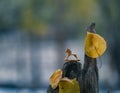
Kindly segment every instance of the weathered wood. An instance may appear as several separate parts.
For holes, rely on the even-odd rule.
[[[81,75],[81,63],[79,62],[66,62],[63,66],[62,71],[63,69],[63,77],[68,77],[69,79],[73,79],[74,78],[79,79],[79,78]]]
[[[81,67],[81,63],[79,62],[73,62],[73,59],[72,62],[65,62],[65,64],[64,64],[62,69],[63,71],[63,76],[61,77],[68,77],[70,79],[76,78],[79,83],[80,89],[80,93],[99,93],[99,78],[98,73],[97,62],[96,58],[92,58],[87,56],[88,55],[85,55],[84,60],[84,66],[82,70]],[[87,28],[87,32],[88,31],[92,33],[96,33],[95,28],[94,30],[95,26],[95,23],[93,23]],[[52,89],[51,86],[49,86],[47,92],[48,93],[58,93],[59,91],[58,86],[56,89]]]
[[[99,78],[98,73],[97,62],[96,58],[94,58],[88,57],[85,53],[84,61],[84,65],[82,75],[82,87],[81,91],[83,91],[80,93],[99,93]],[[91,23],[89,27],[88,26],[87,31],[92,33],[96,33],[95,28],[95,23]]]
[[[82,71],[81,66],[82,66],[80,62],[66,62],[63,66],[62,70],[63,68],[63,77],[68,77],[70,79],[76,78],[79,83],[80,89],[80,93],[83,91],[81,91],[82,85]]]
[[[81,63],[79,62],[65,62],[65,64],[64,64],[62,69],[63,71],[63,76],[61,77],[66,77],[70,79],[72,79],[76,78],[79,83],[80,87],[81,85],[80,86],[82,78],[82,77],[81,73],[82,75]],[[58,93],[59,89],[58,86],[56,89],[52,89],[51,85],[50,84],[47,90],[47,93]]]
[[[78,80],[80,87],[80,93],[99,93],[99,87],[98,80],[99,80],[98,76],[98,72],[97,63],[96,64],[97,60],[95,58],[91,58],[86,55],[85,56],[85,61],[84,66],[82,71],[81,67],[81,63],[77,62],[66,62],[63,66],[62,71],[63,69],[63,76],[61,77],[68,77],[70,79],[76,78]],[[50,85],[49,86],[47,90],[47,93],[58,93],[59,90],[58,87],[56,89],[52,89]]]
[[[97,62],[96,58],[91,58],[86,55],[85,56],[85,61],[83,70],[82,74],[82,78],[83,84],[82,93],[99,93],[99,85],[98,80],[99,82],[98,72],[97,63],[95,62]]]

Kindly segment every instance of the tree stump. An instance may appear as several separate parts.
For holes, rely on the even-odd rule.
[[[82,69],[81,68],[82,64],[79,62],[66,62],[63,66],[62,70],[63,68],[63,77],[69,77],[67,78],[72,79],[76,78],[79,84],[80,88],[82,87]],[[81,92],[81,89],[80,90]]]
[[[79,84],[80,89],[80,93],[99,93],[99,78],[98,71],[97,62],[96,58],[94,58],[90,57],[85,54],[84,59],[84,66],[82,70],[81,68],[81,64],[80,62],[76,62],[80,60],[78,59],[76,54],[71,54],[73,53],[69,50],[70,51],[66,51],[68,55],[65,58],[66,61],[70,61],[69,62],[65,62],[62,68],[63,74],[62,76],[63,78],[66,77],[70,79],[72,79],[76,78]],[[59,88],[57,87],[56,89],[52,89],[51,85],[49,85],[47,92],[48,93],[59,93]],[[94,30],[95,26],[95,23],[92,23],[87,29],[87,31],[92,33],[96,33],[95,28]],[[68,60],[69,55],[70,56],[72,55],[77,59],[75,60]]]
[[[63,74],[62,78],[63,76],[63,78],[66,77],[70,79],[72,79],[76,78],[79,83],[80,86],[82,78],[82,77],[81,73],[82,75],[81,63],[79,62],[65,62],[62,68]],[[47,93],[59,93],[59,88],[57,87],[56,89],[52,89],[51,85],[50,84],[47,90]]]
[[[85,56],[85,61],[83,71],[81,68],[81,63],[79,62],[66,62],[63,66],[62,71],[63,69],[63,76],[61,77],[68,77],[70,79],[76,78],[79,83],[80,89],[80,93],[99,93],[99,88],[98,79],[99,81],[98,74],[98,70],[96,62],[96,59],[91,58],[86,55]],[[47,90],[47,93],[59,93],[59,88],[57,87],[56,89],[52,89],[51,85],[50,84]]]
[[[85,56],[85,60],[84,67],[82,73],[82,83],[83,83],[81,91],[83,91],[80,93],[99,93],[99,87],[98,80],[99,82],[98,72],[97,63],[95,62],[97,62],[96,58],[91,58],[86,55]]]
[[[63,66],[62,71],[63,69],[63,77],[69,77],[67,78],[72,79],[76,78],[78,81],[81,76],[81,69],[82,71],[81,67],[81,63],[79,62],[66,62]]]
[[[81,91],[83,91],[80,93],[99,93],[99,82],[98,84],[99,80],[98,71],[97,65],[97,61],[96,58],[92,58],[88,56],[85,54],[84,59],[84,65],[82,73],[82,87]],[[96,33],[95,28],[95,23],[91,23],[89,27],[87,29],[88,32],[92,33]]]

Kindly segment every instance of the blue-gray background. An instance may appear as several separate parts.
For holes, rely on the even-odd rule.
[[[120,4],[119,6],[120,0],[0,0],[0,93],[37,93],[41,93],[45,92],[49,83],[49,77],[56,69],[61,68],[64,63],[65,52],[64,52],[66,48],[70,48],[73,52],[77,54],[80,59],[83,65],[84,59],[84,42],[86,34],[85,28],[92,22],[96,22],[96,29],[97,33],[104,37],[107,42],[107,49],[105,53],[98,60],[100,91],[100,92],[104,91],[106,93],[108,90],[114,93],[119,93],[120,87],[120,40],[119,32],[120,28]],[[102,66],[100,69],[101,61],[102,58]]]

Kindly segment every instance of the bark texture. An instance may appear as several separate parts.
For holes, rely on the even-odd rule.
[[[95,62],[97,62],[96,58],[91,58],[86,55],[85,56],[85,60],[84,67],[82,73],[82,82],[83,80],[82,84],[83,82],[82,92],[80,93],[99,93],[99,81],[98,83],[99,79],[98,72],[97,63]]]

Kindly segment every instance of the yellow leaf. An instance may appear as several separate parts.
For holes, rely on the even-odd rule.
[[[106,48],[106,42],[103,37],[102,37],[99,35],[95,33],[87,32],[86,40],[85,41],[85,45],[84,50],[85,48],[85,54],[90,57],[92,58],[96,58],[99,57],[105,52]]]
[[[51,76],[49,80],[51,85],[53,89],[57,88],[58,84],[62,77],[62,73],[63,73],[61,69],[59,69],[55,71]]]
[[[59,83],[59,93],[80,93],[80,89],[78,81],[76,79],[72,79],[65,78],[61,79],[61,81]]]

